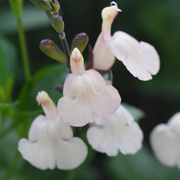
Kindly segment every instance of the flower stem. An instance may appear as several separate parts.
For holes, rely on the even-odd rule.
[[[69,170],[68,172],[67,170],[67,175],[65,179],[66,180],[73,180],[74,179],[75,171],[73,170]]]
[[[12,174],[17,165],[20,155],[18,151],[16,151],[13,159],[11,163],[7,169],[4,175],[1,179],[2,180],[8,180]]]
[[[64,51],[67,59],[66,62],[66,67],[69,72],[70,72],[70,54],[68,44],[66,38],[65,32],[63,32],[59,34],[59,36],[61,40]]]
[[[23,64],[24,69],[25,77],[26,82],[30,80],[31,76],[30,73],[30,69],[28,57],[26,42],[23,28],[22,26],[21,17],[17,17],[18,30],[19,38],[21,53]]]

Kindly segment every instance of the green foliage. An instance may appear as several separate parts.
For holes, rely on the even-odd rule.
[[[121,63],[116,61],[113,71],[114,75],[114,84],[119,91],[123,99],[127,99],[130,104],[138,104],[139,109],[128,104],[122,103],[134,117],[137,122],[144,117],[151,120],[145,122],[146,128],[142,123],[142,128],[146,136],[154,125],[158,123],[159,120],[164,121],[173,113],[179,110],[180,85],[179,81],[180,77],[180,55],[179,51],[180,31],[180,16],[179,9],[180,1],[174,0],[171,1],[165,0],[163,2],[154,0],[148,1],[137,0],[137,1],[128,0],[124,1],[117,0],[119,7],[124,11],[117,16],[113,24],[112,31],[122,30],[130,34],[139,40],[146,41],[156,47],[161,59],[161,69],[158,75],[148,82],[141,82],[132,76]],[[1,35],[0,40],[0,144],[0,180],[13,161],[13,157],[17,151],[18,140],[22,137],[27,137],[30,124],[36,115],[43,113],[42,108],[37,105],[36,98],[37,92],[45,89],[56,104],[62,95],[53,88],[57,85],[63,85],[65,79],[68,74],[64,65],[51,65],[35,73],[30,81],[24,85],[18,81],[15,85],[13,93],[15,97],[12,102],[12,89],[14,85],[14,78],[17,64],[16,60],[16,50],[12,44],[5,38]],[[88,156],[85,162],[79,167],[72,171],[50,170],[42,171],[34,167],[22,159],[17,164],[15,172],[9,180],[37,180],[41,179],[46,180],[50,179],[57,180],[61,179],[66,180],[70,179],[79,180],[83,179],[90,180],[173,180],[179,180],[179,171],[176,167],[172,168],[167,167],[159,163],[152,154],[147,146],[143,147],[136,155],[122,155],[120,152],[117,157],[108,157],[104,154],[97,153],[88,145]],[[90,1],[76,0],[78,1],[62,1],[62,5],[61,10],[66,10],[66,15],[63,19],[67,20],[65,29],[68,41],[74,37],[76,33],[82,31],[88,33],[92,47],[101,30],[101,19],[100,12],[104,6],[109,5],[109,1],[105,0],[97,4]],[[35,47],[34,42],[38,37],[49,38],[54,40],[58,39],[57,34],[47,28],[51,25],[43,10],[34,6],[28,1],[24,1],[25,5],[22,15],[23,0],[9,0],[13,13],[17,18],[22,17],[23,26],[27,33],[28,46],[32,54],[30,54],[31,59],[32,73],[50,61],[38,63],[40,57]],[[0,1],[0,31],[8,36],[6,37],[13,41],[16,46],[19,47],[17,40],[17,25],[9,7],[3,7]],[[83,51],[88,39],[81,39],[74,42],[74,46],[80,45]],[[88,144],[84,132],[83,136],[85,143]],[[110,79],[109,73],[104,79]],[[19,100],[14,99],[19,95]],[[146,117],[144,112],[140,109],[143,109],[146,113]]]
[[[171,180],[169,179],[178,180],[179,178],[179,170],[176,168],[170,168],[163,165],[159,163],[145,145],[143,147],[137,154],[133,155],[123,155],[119,153],[117,157],[112,157],[107,160],[105,166],[108,172],[110,172],[113,180],[121,180],[119,179],[126,180]]]
[[[1,56],[0,61],[0,70],[1,74],[0,79],[0,85],[2,85],[3,86],[6,82],[10,75],[11,76],[12,76],[14,71],[15,71],[15,64],[16,52],[14,46],[7,40],[2,36],[0,36],[0,58]]]
[[[36,97],[38,92],[43,90],[46,91],[54,102],[57,103],[58,99],[63,95],[55,89],[55,86],[59,85],[63,85],[65,79],[67,75],[68,74],[64,65],[54,65],[45,68],[36,73],[32,78],[31,81],[25,84],[20,94],[19,101],[20,99],[20,109],[28,110],[32,110],[37,108],[38,106],[37,107]]]
[[[0,102],[1,102],[5,103],[10,102],[11,98],[12,90],[14,82],[14,81],[13,77],[15,72],[16,66],[15,67],[16,52],[15,47],[5,38],[1,35],[0,38],[0,70],[1,74],[0,79]]]
[[[123,106],[131,113],[134,118],[136,122],[138,122],[145,116],[145,112],[144,112],[140,109],[134,106],[130,105],[126,103],[122,103]]]
[[[50,26],[50,22],[43,11],[33,5],[26,5],[24,8],[24,12],[22,18],[21,17],[22,21],[23,27],[25,30],[34,30],[39,28],[43,28],[49,26]],[[11,11],[8,7],[4,7],[6,8],[0,8],[0,24],[3,24],[3,26],[0,26],[0,32],[6,33],[7,34],[17,32],[17,26],[16,22],[13,17]]]

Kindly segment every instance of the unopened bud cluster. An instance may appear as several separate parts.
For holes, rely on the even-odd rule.
[[[58,15],[60,9],[60,5],[58,1],[56,0],[29,0],[33,3],[40,8],[44,10],[45,10],[46,13],[49,18],[52,22],[52,24],[54,28],[58,33],[62,33],[64,30],[64,23],[62,17]]]

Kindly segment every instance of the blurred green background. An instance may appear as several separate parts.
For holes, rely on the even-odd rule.
[[[89,154],[87,160],[80,167],[73,171],[50,170],[42,171],[35,168],[20,158],[18,165],[10,180],[33,180],[40,179],[44,180],[48,179],[59,180],[57,179],[98,180],[180,180],[180,172],[176,167],[172,168],[165,167],[157,161],[151,151],[149,144],[149,134],[155,125],[166,122],[173,114],[179,111],[180,103],[180,13],[179,9],[180,5],[180,0],[116,0],[118,7],[123,10],[116,18],[112,27],[112,34],[118,30],[124,31],[134,37],[138,40],[147,42],[151,44],[155,47],[159,54],[161,62],[161,67],[159,73],[151,80],[147,82],[140,81],[132,76],[126,69],[121,62],[117,60],[112,69],[114,76],[114,85],[118,90],[121,95],[123,101],[139,108],[145,112],[145,117],[139,122],[145,136],[143,149],[135,155],[131,155],[123,156],[120,152],[117,157],[109,157],[104,154],[96,153],[89,146]],[[77,1],[69,0],[64,1],[60,1],[61,8],[60,13],[65,21],[65,30],[69,46],[77,33],[84,32],[89,36],[89,42],[93,48],[101,29],[101,10],[110,4],[110,0],[75,0]],[[25,30],[31,69],[31,73],[34,74],[41,69],[52,65],[57,66],[58,63],[49,58],[39,50],[39,42],[44,39],[51,39],[61,47],[61,43],[56,32],[51,25],[43,10],[36,7],[27,0],[25,0],[22,18],[23,26]],[[25,79],[21,59],[16,21],[11,11],[9,4],[7,0],[0,0],[0,56],[11,60],[12,70],[14,74],[13,101],[18,98]],[[14,152],[17,147],[18,138],[12,132],[5,138],[0,140],[0,178],[4,172],[12,158]],[[51,93],[56,102],[57,93],[54,89]],[[88,56],[87,47],[83,55],[87,61]],[[48,78],[57,77],[59,69],[57,69],[55,75],[49,75]],[[46,87],[39,85],[37,88],[46,89]],[[28,105],[29,110],[35,110],[32,106]],[[43,83],[48,86],[49,80]],[[35,98],[30,100],[35,104]],[[41,75],[36,75],[37,80]],[[58,84],[58,78],[54,81]],[[59,84],[64,81],[60,80]],[[36,86],[34,82],[33,86]]]

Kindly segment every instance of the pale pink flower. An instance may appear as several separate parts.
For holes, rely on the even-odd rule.
[[[110,69],[114,63],[115,57],[123,63],[131,74],[139,79],[144,81],[152,79],[152,75],[155,75],[159,71],[160,63],[158,54],[153,46],[143,41],[139,42],[134,38],[128,34],[124,32],[120,31],[115,32],[113,36],[111,36],[111,26],[115,18],[120,10],[115,2],[112,2],[112,5],[103,9],[102,12],[102,20],[103,18],[102,27],[102,31],[99,36],[96,43],[93,51],[94,57],[94,69],[106,70]]]
[[[109,156],[116,156],[120,150],[122,154],[135,154],[142,146],[143,135],[142,131],[139,126],[134,120],[133,116],[121,105],[114,115],[104,121],[100,121],[96,120],[95,121],[88,130],[87,133],[87,138],[89,143],[91,144],[92,148],[100,152],[105,153]]]
[[[104,120],[108,118],[114,114],[118,108],[120,104],[121,99],[119,94],[117,90],[111,85],[106,85],[106,83],[102,76],[98,72],[94,70],[85,70],[84,65],[84,60],[81,54],[77,48],[75,48],[72,53],[70,63],[71,69],[71,73],[67,77],[65,81],[63,92],[63,97],[59,100],[57,110],[60,117],[63,121],[70,125],[75,126],[83,126],[88,123],[92,123],[96,119],[100,120]]]
[[[52,100],[51,100],[46,92],[42,91],[43,92],[38,93],[37,98],[38,103],[42,105],[45,115],[41,115],[37,116],[33,122],[29,131],[29,140],[24,138],[20,140],[18,145],[18,149],[24,158],[34,166],[38,168],[43,170],[48,169],[54,169],[57,165],[57,168],[62,169],[72,169],[78,167],[85,159],[87,155],[87,148],[85,144],[81,139],[77,137],[73,137],[73,132],[70,126],[61,121],[57,113],[56,107]]]
[[[160,124],[156,126],[153,130],[150,135],[150,141],[152,149],[154,153],[157,158],[161,163],[171,167],[176,166],[180,169],[180,112],[178,112],[170,118],[167,124]]]

